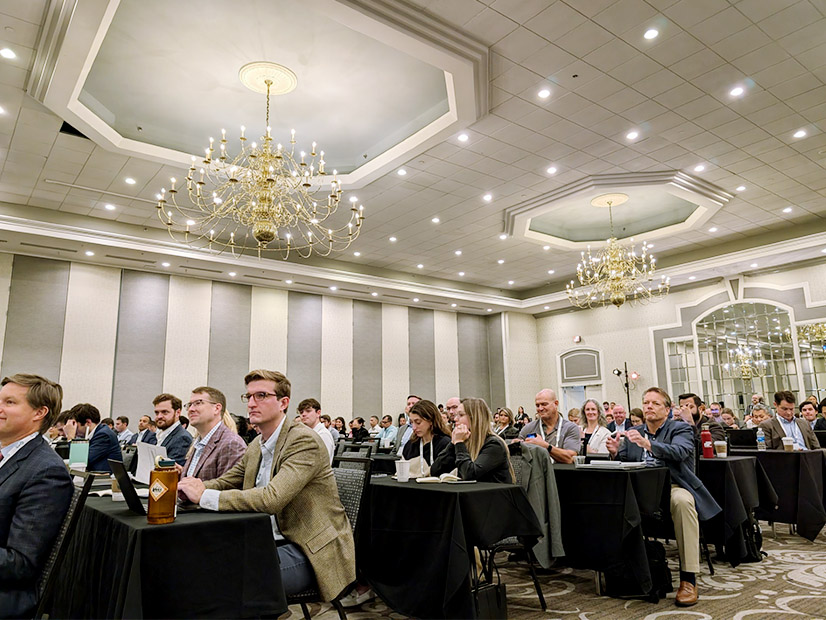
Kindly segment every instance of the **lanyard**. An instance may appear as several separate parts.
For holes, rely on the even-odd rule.
[[[427,461],[424,456],[423,451],[424,440],[420,438],[420,455],[421,459],[429,465],[432,465],[433,456],[432,439],[430,443],[431,447],[431,460]]]
[[[556,447],[560,447],[559,445],[560,441],[562,425],[562,420],[558,418],[558,423],[556,441]],[[545,430],[544,424],[542,420],[540,420],[540,432],[542,436],[543,440],[547,442],[547,437],[545,434]]]

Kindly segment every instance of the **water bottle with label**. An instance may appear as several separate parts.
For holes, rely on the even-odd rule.
[[[758,428],[756,435],[757,449],[762,451],[766,450],[766,445],[765,436],[764,432],[762,428]]]

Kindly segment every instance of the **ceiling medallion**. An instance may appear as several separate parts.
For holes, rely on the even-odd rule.
[[[578,288],[573,280],[565,287],[569,302],[580,308],[590,308],[611,304],[619,308],[626,301],[632,304],[656,301],[668,294],[670,287],[670,278],[662,277],[655,287],[652,282],[656,267],[656,260],[649,252],[649,247],[645,241],[642,245],[642,253],[638,256],[633,245],[629,248],[620,244],[614,233],[612,207],[623,204],[629,199],[626,194],[605,194],[592,199],[591,205],[597,207],[607,207],[609,214],[610,236],[605,247],[593,256],[589,247],[581,253],[581,260],[577,266]]]
[[[357,205],[352,197],[348,223],[335,228],[327,220],[335,214],[340,203],[342,191],[335,169],[331,177],[325,171],[324,151],[318,151],[314,141],[309,152],[295,151],[295,130],[292,130],[288,145],[274,144],[269,121],[270,95],[293,91],[297,82],[295,74],[285,67],[271,63],[256,62],[243,66],[239,74],[242,82],[252,90],[266,94],[266,135],[248,145],[243,125],[240,134],[240,151],[234,158],[228,154],[226,131],[222,129],[217,149],[212,137],[200,163],[194,155],[185,180],[185,194],[175,178],[170,179],[170,189],[163,188],[158,196],[157,212],[173,239],[195,247],[241,255],[249,252],[278,254],[286,260],[292,251],[305,259],[314,253],[323,256],[346,249],[358,237],[364,218],[362,205]]]

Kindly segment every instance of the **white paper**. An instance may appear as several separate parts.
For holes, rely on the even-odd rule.
[[[155,461],[158,454],[165,458],[167,457],[166,447],[141,442],[137,442],[137,453],[136,458],[138,459],[136,472],[134,479],[143,484],[149,484],[150,472],[154,467]]]

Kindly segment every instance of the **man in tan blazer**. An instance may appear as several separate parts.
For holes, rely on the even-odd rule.
[[[249,446],[241,461],[220,478],[205,483],[194,477],[184,477],[178,487],[189,499],[207,509],[226,511],[252,511],[271,514],[282,573],[282,582],[287,595],[298,593],[316,584],[324,601],[332,600],[355,580],[355,553],[352,532],[339,496],[326,449],[317,434],[303,424],[286,417],[291,387],[289,380],[278,371],[256,370],[245,376],[247,391],[241,398],[247,402],[250,422],[258,427],[261,434]]]
[[[767,449],[778,450],[783,450],[782,438],[791,436],[795,442],[795,449],[805,449],[812,450],[821,448],[817,438],[809,424],[803,419],[794,417],[796,399],[793,393],[789,391],[781,391],[774,394],[777,416],[763,422],[759,426],[764,432]]]

